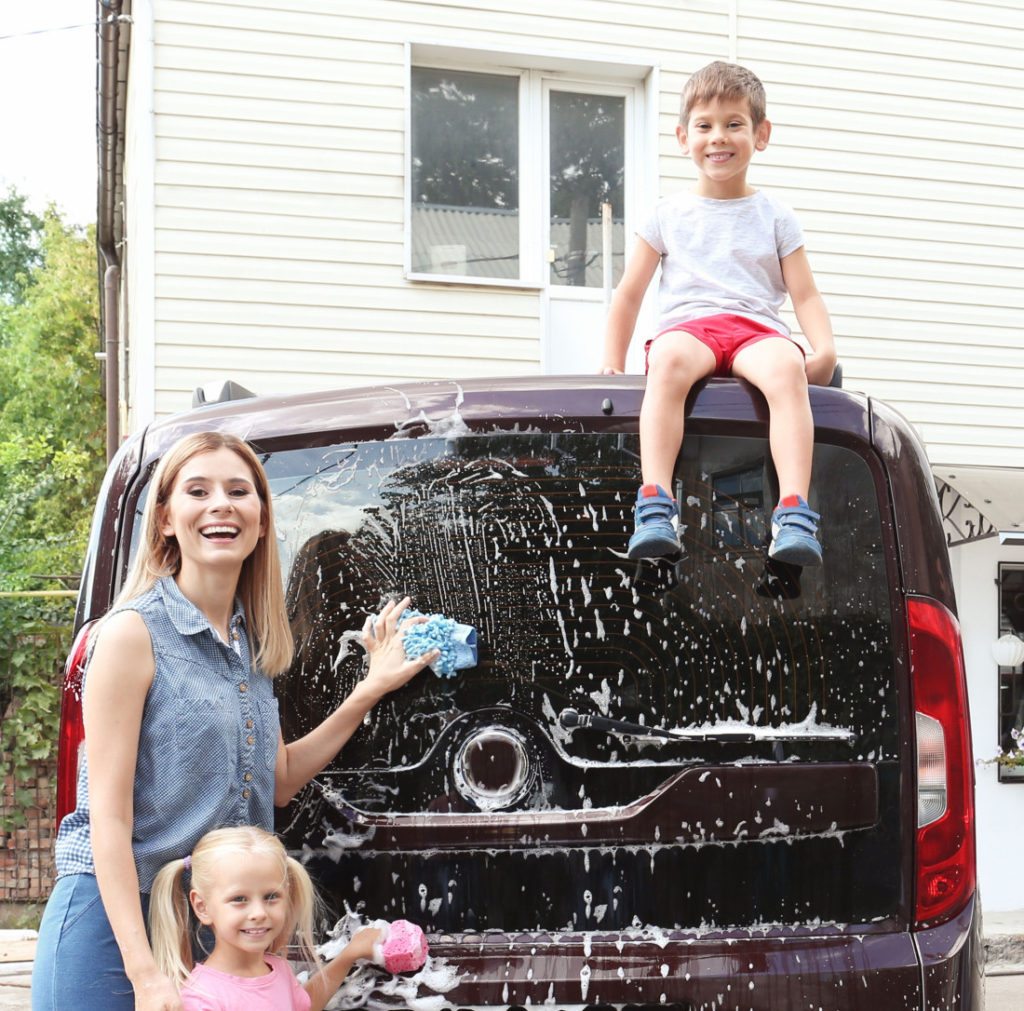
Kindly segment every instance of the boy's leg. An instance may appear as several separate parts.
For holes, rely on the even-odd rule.
[[[639,426],[642,481],[635,509],[635,531],[629,542],[628,555],[631,559],[660,556],[679,550],[676,529],[677,506],[671,493],[675,464],[683,440],[685,401],[694,383],[713,373],[717,364],[716,353],[697,338],[684,331],[672,331],[658,337],[649,349],[647,385],[641,409]]]
[[[773,518],[773,542],[769,552],[773,558],[802,565],[812,565],[821,562],[821,550],[816,538],[818,516],[807,507],[813,453],[814,425],[808,394],[808,386],[802,352],[791,340],[781,337],[764,339],[737,352],[732,368],[733,374],[750,382],[762,392],[769,406],[769,440],[772,457],[779,480],[780,501]]]

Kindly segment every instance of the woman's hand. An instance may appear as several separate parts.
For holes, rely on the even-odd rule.
[[[134,980],[135,1011],[183,1011],[183,1002],[178,989],[169,978],[158,971],[154,971]]]
[[[402,686],[425,667],[440,657],[440,650],[435,649],[411,660],[406,658],[403,640],[405,632],[411,625],[422,623],[428,620],[425,616],[401,619],[410,602],[410,598],[406,597],[398,602],[388,602],[377,617],[368,617],[362,631],[362,640],[369,656],[369,670],[363,682],[363,686],[373,691],[378,698]]]

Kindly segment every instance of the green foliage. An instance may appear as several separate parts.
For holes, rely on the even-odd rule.
[[[25,208],[26,198],[10,186],[6,198],[0,199],[0,301],[12,304],[19,302],[29,281],[28,272],[42,262],[40,243],[43,226],[43,220]]]
[[[41,250],[43,261],[28,270],[29,283],[17,305],[0,305],[0,590],[49,589],[54,584],[44,576],[74,574],[81,565],[93,505],[105,465],[105,414],[95,353],[99,345],[99,312],[93,235],[66,226],[53,211],[44,221]]]
[[[75,588],[84,556],[92,510],[105,467],[105,413],[95,352],[99,346],[99,312],[94,235],[66,225],[52,208],[41,220],[25,211],[24,200],[12,190],[0,205],[0,591],[15,592]],[[20,807],[29,796],[21,785],[32,775],[36,761],[48,759],[56,742],[59,718],[59,674],[70,637],[74,603],[68,598],[0,596],[0,736],[11,757],[5,773],[13,770]]]
[[[2,772],[13,776],[15,809],[3,821],[0,828],[7,830],[24,823],[23,809],[31,805],[35,797],[24,785],[36,774],[37,764],[53,757],[58,734],[60,706],[60,679],[65,656],[71,644],[71,628],[74,601],[68,598],[0,598],[0,711],[3,715],[0,731],[4,751],[11,755]]]

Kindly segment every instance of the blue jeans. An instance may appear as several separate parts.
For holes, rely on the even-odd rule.
[[[33,1011],[133,1011],[135,1005],[133,989],[125,973],[121,955],[105,913],[94,875],[82,873],[59,878],[48,901],[40,927],[32,978],[31,995]],[[142,895],[143,915],[147,913],[148,895]]]

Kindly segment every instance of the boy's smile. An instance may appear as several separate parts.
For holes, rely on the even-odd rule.
[[[737,99],[715,99],[692,108],[686,124],[677,126],[677,137],[682,151],[692,159],[698,171],[697,193],[702,196],[720,199],[732,199],[749,195],[755,191],[746,183],[746,171],[755,151],[766,148],[772,127],[766,119],[755,127],[747,98]]]

